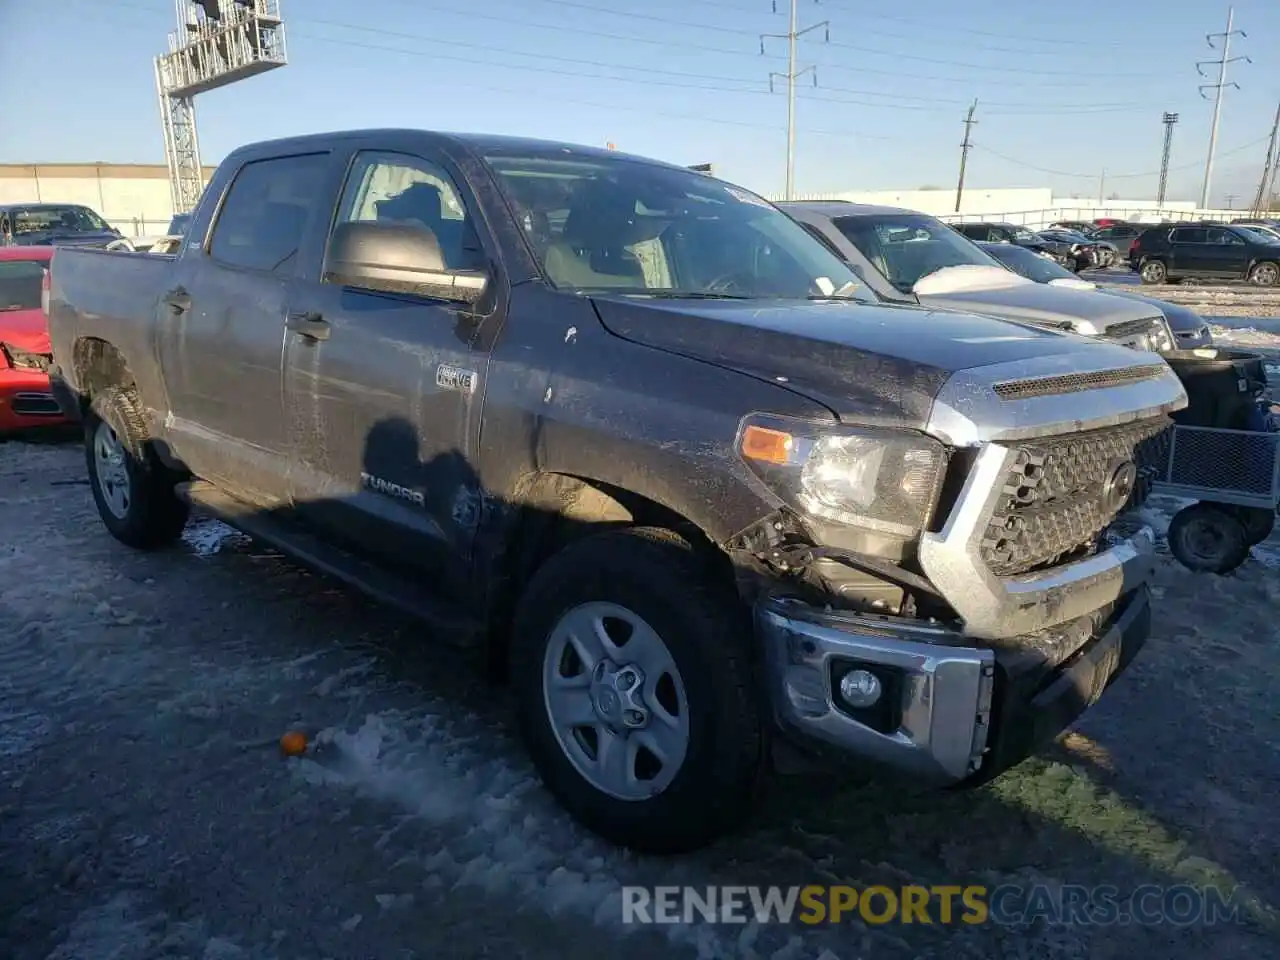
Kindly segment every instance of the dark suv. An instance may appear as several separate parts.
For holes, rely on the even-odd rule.
[[[1024,226],[1001,222],[953,223],[953,228],[969,239],[976,242],[1011,243],[1051,256],[1055,261],[1072,270],[1080,269],[1073,243],[1054,240],[1043,237]]]
[[[1259,286],[1274,286],[1280,283],[1280,244],[1266,242],[1242,227],[1225,225],[1163,225],[1146,230],[1135,241],[1129,252],[1129,267],[1140,274],[1144,283],[1155,284],[1187,278],[1204,279],[1245,279]]]
[[[1096,227],[1086,234],[1095,241],[1103,241],[1114,245],[1117,249],[1121,258],[1127,257],[1130,249],[1137,239],[1147,228],[1141,225],[1124,223],[1101,227]]]

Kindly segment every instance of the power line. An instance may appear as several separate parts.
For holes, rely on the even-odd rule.
[[[1202,209],[1208,207],[1214,159],[1221,112],[1223,92],[1227,86],[1234,86],[1238,90],[1240,85],[1226,81],[1227,65],[1242,59],[1251,63],[1248,57],[1229,58],[1231,36],[1239,34],[1242,38],[1248,36],[1241,30],[1233,30],[1234,8],[1229,6],[1226,29],[1224,33],[1205,35],[1210,49],[1215,49],[1213,41],[1215,37],[1223,38],[1223,47],[1221,59],[1214,61],[1201,61],[1196,64],[1197,71],[1203,76],[1202,65],[1212,63],[1218,65],[1218,83],[1211,85],[1200,85],[1200,93],[1203,98],[1205,90],[1211,89],[1215,90],[1214,104],[1200,205]]]
[[[973,144],[972,149],[983,151],[1009,163],[1045,174],[1072,179],[1096,179],[1097,173],[1086,173],[1070,172],[1042,167],[1019,160],[978,144]],[[1223,152],[1222,156],[1233,156],[1262,143],[1269,139],[1267,135]],[[1107,174],[1111,180],[1136,179],[1159,175],[1159,171],[1146,171],[1141,173]],[[1172,171],[1189,169],[1199,165],[1198,160],[1168,169]]]

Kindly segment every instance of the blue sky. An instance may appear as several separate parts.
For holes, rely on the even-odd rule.
[[[775,15],[768,0],[447,0],[283,0],[290,60],[287,66],[196,99],[203,160],[212,164],[243,141],[344,127],[401,126],[523,134],[602,145],[682,163],[715,162],[718,174],[764,192],[781,191],[785,174],[786,101],[780,84],[770,95],[768,74],[786,69],[784,40],[768,40],[761,55],[759,34],[786,31],[786,0]],[[1153,196],[1160,162],[1162,110],[1179,112],[1170,177],[1170,197],[1193,199],[1199,196],[1212,104],[1199,96],[1195,61],[1214,57],[1203,35],[1224,30],[1227,5],[1207,0],[1130,0],[1098,6],[1005,0],[924,0],[898,5],[851,0],[801,0],[800,25],[830,20],[828,43],[819,28],[800,40],[801,66],[816,65],[798,87],[796,187],[800,191],[954,186],[966,104],[979,100],[967,182],[971,187],[1052,186],[1058,193],[1096,196],[1103,167],[1108,195]],[[175,16],[170,0],[0,0],[0,61],[9,66],[0,89],[0,162],[108,161],[164,162],[151,59],[164,49]],[[1280,4],[1273,0],[1235,0],[1236,25],[1249,33],[1231,49],[1254,60],[1233,65],[1221,124],[1213,201],[1230,192],[1251,200],[1280,91]]]

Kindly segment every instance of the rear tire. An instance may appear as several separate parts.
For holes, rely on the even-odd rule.
[[[598,533],[573,542],[541,566],[523,593],[514,617],[511,650],[511,678],[519,726],[545,786],[580,823],[612,842],[645,853],[670,854],[700,848],[733,829],[753,805],[764,767],[764,737],[750,660],[751,622],[730,581],[725,583],[687,541],[665,528],[629,528]]]
[[[1158,260],[1148,260],[1141,264],[1140,275],[1143,283],[1155,285],[1165,283],[1168,279],[1168,273],[1167,268],[1163,262]]]
[[[1168,530],[1167,538],[1171,552],[1179,562],[1194,572],[1225,574],[1234,571],[1248,558],[1251,545],[1249,532],[1244,522],[1230,509],[1220,505],[1201,502],[1185,508],[1173,517]]]
[[[1259,286],[1275,286],[1280,283],[1280,265],[1270,262],[1263,262],[1255,265],[1251,270],[1248,278],[1250,283]]]
[[[189,506],[177,496],[174,488],[178,478],[158,461],[148,444],[149,438],[135,391],[131,388],[108,388],[94,397],[84,420],[86,459],[92,493],[103,523],[114,537],[129,546],[139,549],[153,549],[167,545],[180,536],[189,515]]]

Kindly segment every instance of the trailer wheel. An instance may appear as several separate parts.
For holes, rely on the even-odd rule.
[[[1248,527],[1238,516],[1225,506],[1209,503],[1198,503],[1185,508],[1175,515],[1170,524],[1167,537],[1171,552],[1180,563],[1194,572],[1224,574],[1234,571],[1247,559],[1251,545]]]
[[[1251,545],[1256,545],[1270,537],[1275,527],[1276,514],[1273,509],[1242,507],[1237,507],[1234,512],[1245,528],[1248,541]]]

